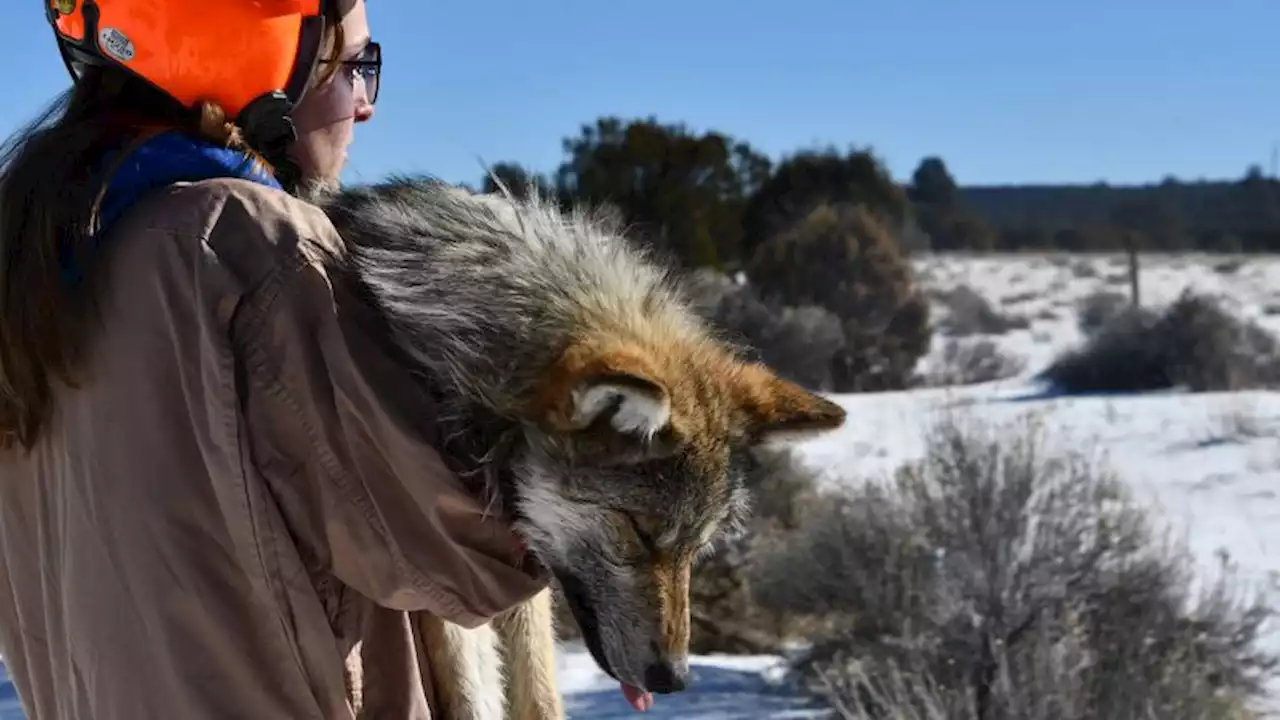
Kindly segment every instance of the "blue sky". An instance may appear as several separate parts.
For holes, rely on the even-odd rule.
[[[1267,166],[1280,133],[1280,0],[785,0],[596,0],[370,0],[373,33],[383,43],[387,63],[377,119],[359,130],[347,179],[371,180],[391,171],[428,172],[452,181],[476,181],[481,161],[513,160],[539,170],[552,170],[561,160],[561,139],[599,115],[644,116],[727,132],[776,157],[805,145],[871,146],[897,177],[907,177],[922,156],[940,154],[963,185],[1015,182],[1144,182],[1172,174],[1185,178],[1239,177],[1252,162]],[[37,1],[5,0],[0,23],[6,30],[7,98],[0,106],[0,132],[8,134],[67,84]]]

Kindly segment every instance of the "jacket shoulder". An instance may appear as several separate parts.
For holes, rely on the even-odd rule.
[[[197,239],[224,265],[247,285],[253,285],[282,264],[318,263],[323,253],[341,253],[342,243],[334,226],[320,208],[281,190],[237,178],[218,178],[200,181],[177,183],[149,197],[134,215],[150,230],[174,236]]]

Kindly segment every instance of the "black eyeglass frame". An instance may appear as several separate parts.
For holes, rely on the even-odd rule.
[[[344,71],[360,74],[364,78],[370,105],[376,104],[380,89],[383,60],[381,44],[372,40],[360,51],[360,58],[366,58],[371,55],[373,59],[355,59],[338,61]],[[330,58],[321,62],[334,62]]]

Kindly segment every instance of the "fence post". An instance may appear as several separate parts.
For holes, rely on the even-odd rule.
[[[1135,308],[1140,307],[1139,263],[1138,258],[1137,243],[1135,237],[1136,233],[1131,230],[1125,233],[1125,242],[1128,258],[1129,276],[1131,296],[1131,305]]]

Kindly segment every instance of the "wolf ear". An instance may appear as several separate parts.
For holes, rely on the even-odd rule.
[[[671,413],[669,396],[661,387],[643,378],[630,375],[605,375],[585,382],[570,391],[571,422],[575,429],[587,428],[608,413],[611,427],[619,433],[639,436],[650,439],[669,425]]]
[[[653,367],[640,354],[623,350],[602,351],[580,346],[568,350],[555,367],[538,396],[535,414],[555,430],[566,432],[585,430],[607,419],[608,427],[622,435],[650,441],[671,425],[671,399]]]
[[[758,364],[744,366],[739,379],[740,403],[746,417],[746,431],[752,443],[758,445],[804,441],[841,428],[848,414],[841,406],[809,391],[795,383],[780,378],[765,366]]]

